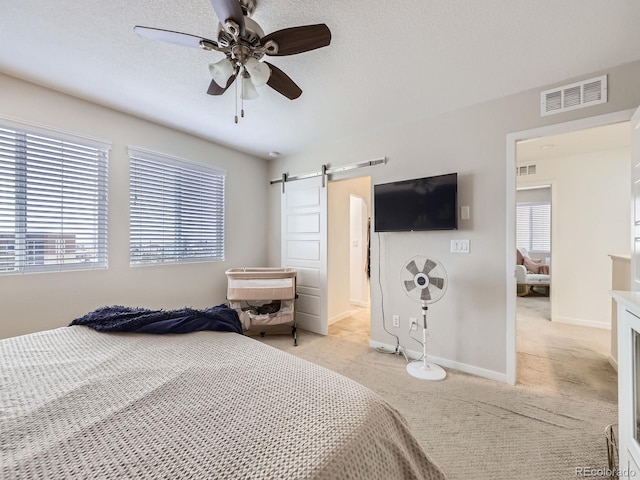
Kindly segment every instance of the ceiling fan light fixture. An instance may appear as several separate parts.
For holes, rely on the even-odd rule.
[[[209,64],[209,70],[212,78],[220,87],[225,88],[229,79],[234,72],[234,67],[232,63],[229,59],[225,57],[221,60],[215,63]]]
[[[267,64],[260,62],[254,57],[250,57],[245,64],[245,69],[249,75],[252,82],[254,86],[259,87],[263,86],[267,83],[269,79],[271,74],[271,70]]]
[[[252,100],[258,98],[259,94],[250,78],[248,77],[242,77],[242,92],[241,96],[243,100]]]
[[[234,83],[236,109],[235,122],[238,123],[238,113],[244,118],[244,100],[252,100],[259,96],[256,87],[268,86],[290,100],[298,99],[302,93],[299,86],[286,74],[276,66],[262,60],[264,56],[286,56],[299,54],[328,46],[331,41],[331,30],[323,23],[286,28],[274,31],[266,35],[260,25],[250,18],[256,7],[257,0],[210,0],[218,20],[217,40],[211,40],[195,35],[168,30],[141,26],[134,26],[134,32],[143,37],[193,48],[198,48],[223,54],[225,58],[208,65],[212,79],[207,89],[207,94],[215,96],[223,95]]]

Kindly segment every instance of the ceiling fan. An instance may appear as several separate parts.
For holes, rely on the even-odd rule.
[[[241,82],[241,100],[248,100],[258,98],[256,87],[267,85],[291,100],[298,98],[303,92],[292,79],[276,66],[262,60],[264,56],[283,56],[297,54],[328,46],[331,40],[331,32],[325,23],[287,28],[266,35],[260,26],[250,18],[255,10],[257,0],[210,0],[219,21],[217,41],[184,33],[136,25],[133,30],[140,36],[184,46],[219,52],[225,55],[224,59],[209,65],[212,80],[207,91],[211,95],[222,95],[239,76],[241,81],[236,83],[236,92]],[[237,100],[235,122],[238,123]],[[243,109],[240,116],[244,116]]]

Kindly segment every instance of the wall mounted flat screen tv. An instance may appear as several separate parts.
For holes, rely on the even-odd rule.
[[[379,232],[412,231],[445,230],[454,230],[458,228],[457,217],[457,173],[449,174],[374,185],[374,231]]]

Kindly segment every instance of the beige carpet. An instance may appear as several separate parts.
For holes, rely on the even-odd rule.
[[[518,325],[520,354],[518,375],[523,380],[515,387],[449,370],[447,379],[441,382],[429,382],[413,378],[406,373],[405,357],[379,353],[369,347],[366,316],[358,315],[331,326],[330,335],[325,337],[305,332],[299,333],[299,346],[294,347],[288,336],[267,335],[262,341],[343,374],[376,391],[403,414],[427,453],[443,470],[450,480],[485,479],[576,479],[576,467],[605,467],[607,462],[604,426],[617,420],[616,398],[608,390],[608,386],[616,382],[600,378],[593,384],[583,384],[581,379],[556,366],[555,348],[546,348],[540,339],[534,341],[525,317],[520,319],[525,325]],[[561,341],[572,347],[558,357],[562,361],[571,356],[580,357],[584,352],[573,343],[576,338],[569,335]],[[593,362],[606,370],[599,355],[594,353]],[[562,371],[560,378],[546,375]],[[539,325],[530,327],[533,332],[540,331]],[[528,348],[528,342],[538,346]],[[528,373],[529,369],[539,373]]]
[[[534,296],[518,297],[517,334],[517,375],[518,383],[534,390],[548,390],[559,393],[566,391],[586,397],[616,403],[617,401],[617,374],[608,361],[610,350],[610,330],[555,323],[550,322],[550,306],[548,297]]]

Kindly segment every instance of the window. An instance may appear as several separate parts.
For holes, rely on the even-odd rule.
[[[103,268],[107,266],[107,167],[109,144],[46,130],[31,131],[5,126],[0,129],[0,274],[29,272]]]
[[[224,260],[224,206],[225,172],[207,166],[191,164],[158,154],[131,148],[129,152],[130,158],[130,265],[213,260]]]
[[[550,203],[544,202],[538,203],[517,203],[517,247],[523,247],[532,253],[550,253],[550,225],[551,207]]]

